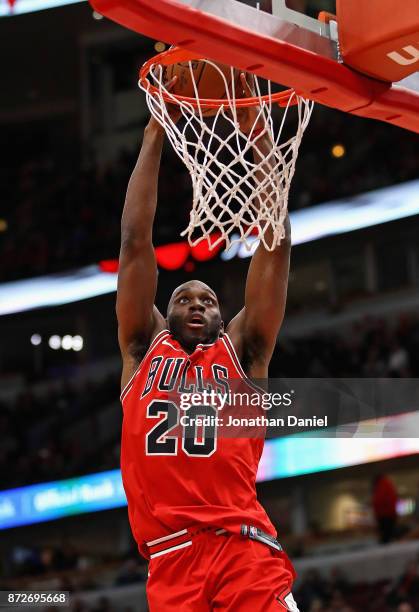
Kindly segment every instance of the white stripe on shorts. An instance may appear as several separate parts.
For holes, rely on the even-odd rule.
[[[183,543],[163,550],[153,554],[150,554],[150,559],[152,559],[168,553],[188,546],[192,545],[192,541],[188,541]]]
[[[187,533],[187,529],[182,529],[184,530],[179,531],[163,537],[154,540],[146,543],[147,545],[148,546],[152,546],[172,539],[179,536],[183,535]]]

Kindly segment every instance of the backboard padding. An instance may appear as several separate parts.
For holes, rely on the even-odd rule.
[[[328,38],[292,22],[245,5],[235,0],[225,0],[218,2],[211,0],[109,0],[91,0],[91,4],[97,11],[128,28],[156,39],[181,46],[203,57],[254,72],[260,76],[293,88],[298,92],[322,104],[348,112],[385,121],[419,132],[419,95],[414,92],[367,78],[337,62],[336,45]]]

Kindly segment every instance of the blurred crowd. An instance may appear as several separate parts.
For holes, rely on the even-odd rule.
[[[11,402],[0,402],[0,481],[2,489],[61,478],[102,469],[116,468],[119,464],[120,417],[119,398],[119,372],[114,373],[100,382],[68,380],[47,383],[43,391],[39,393],[29,386]],[[270,377],[313,377],[419,377],[419,318],[412,315],[402,315],[391,325],[383,319],[369,318],[354,324],[344,332],[320,332],[302,339],[280,339],[271,363]],[[112,403],[114,418],[111,433],[102,431],[100,416]],[[91,433],[92,443],[84,444],[80,436],[80,426]]]
[[[15,279],[59,271],[117,256],[119,249],[121,212],[128,180],[137,156],[137,151],[121,153],[114,163],[100,168],[93,163],[83,168],[77,158],[67,163],[46,154],[17,165],[7,159],[0,169],[0,196],[2,203],[0,223],[0,282]],[[307,131],[297,164],[290,201],[291,210],[416,178],[419,165],[419,153],[414,134],[376,122],[371,122],[319,107],[315,111],[310,125]],[[170,147],[167,147],[161,168],[159,190],[159,204],[154,233],[155,244],[160,244],[179,239],[179,232],[186,226],[191,203],[191,182],[187,171]],[[330,152],[335,144],[342,144],[347,153],[342,157],[334,158]]]
[[[18,168],[0,169],[0,191],[3,191],[1,215],[7,224],[7,231],[0,233],[0,281],[29,277],[73,268],[117,256],[119,251],[120,229],[120,216],[129,177],[135,163],[135,155],[122,153],[114,164],[109,167],[100,169],[93,166],[87,169],[75,166],[62,166],[59,161],[51,158],[32,160]],[[175,156],[168,154],[166,162],[162,168],[160,190],[161,198],[164,203],[159,209],[157,220],[157,239],[164,242],[177,228],[177,219],[186,199],[179,185],[172,194],[173,174],[184,178],[182,167]]]
[[[100,469],[115,468],[119,465],[119,449],[120,425],[113,428],[111,442],[102,434],[99,417],[101,411],[114,401],[115,405],[115,422],[120,424],[120,409],[117,403],[119,396],[119,375],[115,374],[99,382],[86,381],[81,385],[75,382],[67,381],[49,384],[41,393],[36,393],[30,388],[19,394],[13,403],[0,403],[0,476],[1,490],[10,487],[63,478],[96,471]],[[81,426],[91,434],[91,443],[86,445],[80,435]]]
[[[350,583],[342,572],[336,568],[332,570],[328,579],[323,578],[317,570],[310,570],[304,576],[301,584],[295,594],[300,609],[306,612],[415,612],[419,609],[419,564],[417,560],[412,560],[407,566],[404,572],[393,581],[384,580],[376,582],[368,582]]]
[[[0,480],[2,489],[114,468],[119,466],[120,439],[119,372],[97,381],[64,380],[43,383],[41,389],[29,386],[12,401],[0,403]],[[395,377],[418,376],[419,358],[419,317],[402,315],[390,323],[384,319],[368,318],[338,332],[323,332],[304,339],[281,339],[272,364],[271,376],[337,376],[391,376]],[[112,598],[100,596],[94,604],[86,604],[77,595],[80,591],[105,588],[104,577],[106,573],[106,585],[115,587],[146,582],[146,568],[135,549],[124,555],[110,558],[79,551],[69,542],[61,546],[25,547],[16,548],[13,557],[3,569],[0,587],[5,588],[9,583],[3,576],[23,581],[29,576],[39,579],[57,576],[59,588],[72,592],[74,612],[132,612],[130,608],[113,604]],[[415,612],[419,609],[419,578],[417,562],[412,562],[395,582],[351,584],[336,569],[327,580],[315,572],[307,573],[295,594],[301,610],[308,612]],[[111,436],[101,443],[100,415],[110,407],[114,412],[117,426],[112,427]],[[82,423],[91,433],[89,445],[82,442],[79,433]],[[374,511],[380,504],[380,491],[374,490]]]
[[[46,589],[68,591],[72,593],[88,590],[95,590],[107,587],[116,587],[145,582],[147,576],[146,561],[140,556],[136,547],[132,547],[122,554],[106,555],[102,553],[96,553],[81,551],[70,541],[63,541],[62,545],[26,546],[15,546],[9,558],[3,558],[0,576],[0,587],[5,588],[27,587],[28,589],[41,586]]]
[[[322,331],[300,339],[289,339],[281,340],[271,362],[270,376],[307,377],[364,377],[368,378],[383,377],[419,377],[419,317],[411,314],[400,314],[390,324],[388,319],[375,317],[366,317],[345,330]]]
[[[69,591],[71,599],[71,612],[128,612],[131,608],[119,605],[112,601],[112,591],[107,591],[106,596],[99,595],[93,604],[87,604],[82,595],[81,591],[91,591],[112,587],[116,589],[123,586],[145,583],[147,575],[147,566],[134,549],[119,557],[109,558],[101,558],[78,553],[69,544],[64,548],[46,547],[41,550],[26,550],[26,559],[21,551],[15,562],[13,576],[21,580],[26,578],[26,584],[29,589],[32,580],[47,579],[51,581],[56,578],[56,589]],[[413,559],[407,563],[404,571],[393,580],[351,582],[339,567],[333,567],[328,576],[315,569],[308,570],[303,575],[294,591],[294,596],[301,611],[308,612],[415,612],[419,609],[419,565],[418,560]],[[2,588],[9,587],[12,583],[0,578]],[[49,607],[49,612],[56,608]]]

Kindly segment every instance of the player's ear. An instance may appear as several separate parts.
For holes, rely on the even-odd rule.
[[[220,333],[224,333],[224,323],[225,322],[221,321],[220,328]]]

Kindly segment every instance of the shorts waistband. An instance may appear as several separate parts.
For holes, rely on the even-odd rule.
[[[146,543],[150,558],[152,559],[163,555],[192,545],[194,536],[205,533],[213,533],[217,536],[229,533],[226,529],[209,526],[205,526],[200,525],[189,527],[179,531],[148,542]],[[282,546],[274,537],[251,525],[241,525],[240,534],[242,537],[254,540],[273,548],[278,551],[283,551]]]
[[[276,538],[258,528],[254,526],[248,525],[241,525],[241,535],[248,538],[253,540],[258,541],[272,548],[273,548],[279,552],[284,551],[281,545],[276,539]]]

